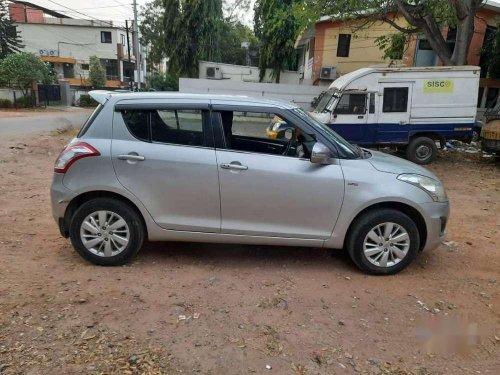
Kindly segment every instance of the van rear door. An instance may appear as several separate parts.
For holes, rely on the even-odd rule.
[[[385,82],[379,84],[379,94],[382,94],[378,101],[378,122],[377,143],[407,143],[409,138],[412,95],[414,82]]]

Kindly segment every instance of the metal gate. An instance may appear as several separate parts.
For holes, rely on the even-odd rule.
[[[41,104],[49,105],[52,102],[57,102],[61,101],[61,92],[60,87],[59,85],[51,84],[39,84],[38,87],[38,93],[40,105]]]

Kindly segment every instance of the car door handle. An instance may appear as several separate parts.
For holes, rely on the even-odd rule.
[[[240,164],[241,163],[237,163],[233,162],[231,163],[227,163],[221,164],[221,168],[223,169],[234,170],[248,170],[248,167]]]
[[[363,119],[364,117],[365,116],[362,115],[358,116],[358,119]]]
[[[144,161],[145,159],[145,157],[140,155],[132,154],[125,154],[121,155],[118,155],[118,159],[120,160],[135,161]]]

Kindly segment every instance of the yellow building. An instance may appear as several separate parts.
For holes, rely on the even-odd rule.
[[[315,25],[304,32],[297,40],[296,47],[299,53],[299,69],[303,75],[303,84],[328,85],[337,77],[346,73],[365,67],[378,64],[387,64],[391,62],[383,58],[383,53],[375,42],[378,37],[394,34],[398,31],[388,24],[381,22],[376,22],[365,27],[366,20],[361,19],[347,20],[336,20],[329,17],[322,17]],[[402,18],[396,18],[396,22],[402,26],[406,26],[406,21]]]

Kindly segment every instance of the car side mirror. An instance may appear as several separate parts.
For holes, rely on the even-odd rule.
[[[331,154],[330,149],[323,144],[319,142],[316,142],[313,147],[311,154],[311,158],[310,159],[311,163],[319,164],[324,165],[331,164]]]

